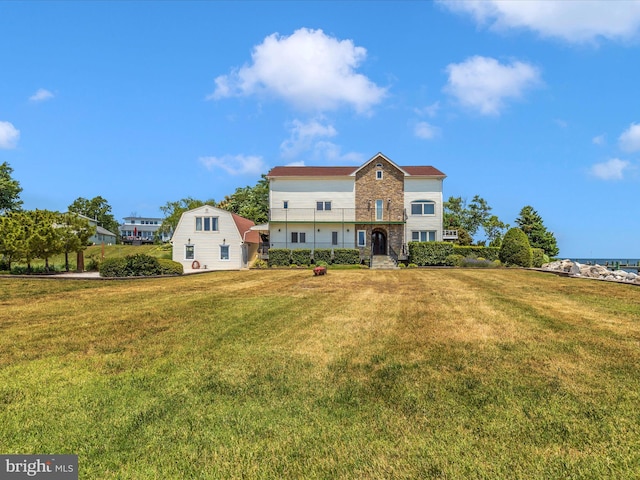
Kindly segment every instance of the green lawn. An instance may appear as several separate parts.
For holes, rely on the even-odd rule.
[[[517,270],[412,269],[401,271],[330,270],[326,277],[314,277],[309,270],[222,272],[175,278],[101,282],[39,279],[0,278],[0,453],[78,453],[81,479],[331,478],[640,478],[640,288]]]

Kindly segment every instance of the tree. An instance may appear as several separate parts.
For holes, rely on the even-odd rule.
[[[20,211],[18,212],[9,212],[5,215],[0,217],[0,253],[3,257],[4,261],[7,265],[10,271],[12,262],[18,261],[25,257],[26,249],[26,232],[24,225],[26,218],[25,212]]]
[[[227,197],[217,205],[218,207],[232,212],[251,220],[257,224],[262,224],[268,222],[269,216],[269,182],[264,173],[255,186],[238,187],[233,194]]]
[[[499,254],[500,261],[507,266],[512,265],[524,267],[531,267],[532,263],[532,251],[526,234],[520,228],[512,228],[505,234]]]
[[[27,249],[32,259],[33,258],[45,259],[45,270],[49,271],[49,258],[52,256],[62,252],[62,245],[61,236],[57,224],[60,214],[57,212],[46,210],[37,210],[26,212],[31,218],[31,222],[32,229],[27,240]]]
[[[95,232],[96,228],[90,224],[87,220],[72,213],[60,214],[58,230],[61,240],[62,250],[65,255],[65,268],[68,273],[69,269],[69,263],[68,254],[75,251],[77,255],[77,268],[83,270],[81,257],[83,251],[87,248],[89,239]]]
[[[516,220],[516,224],[520,227],[527,237],[532,248],[540,248],[550,257],[555,257],[560,253],[557,245],[557,241],[553,233],[548,231],[544,225],[541,217],[533,207],[529,206],[524,206],[520,212],[519,216]]]
[[[450,197],[444,204],[444,214],[443,225],[445,229],[458,229],[459,238],[458,243],[462,245],[471,243],[481,227],[482,228],[488,241],[495,245],[502,233],[508,226],[499,220],[497,216],[489,214],[492,209],[484,199],[478,195],[475,195],[469,204],[461,197]],[[462,230],[465,234],[464,238],[460,236]]]
[[[119,224],[111,213],[111,206],[109,205],[107,200],[100,196],[98,196],[89,200],[82,197],[77,198],[67,209],[71,212],[78,213],[96,221],[102,227],[118,236],[119,228]]]
[[[204,205],[216,206],[215,200],[211,199],[206,201],[198,200],[191,197],[187,197],[176,201],[171,201],[160,207],[160,210],[163,212],[164,216],[161,227],[159,228],[158,232],[168,234],[172,233],[176,228],[182,214],[182,213]]]
[[[22,191],[19,182],[11,177],[13,170],[6,161],[0,164],[0,215],[8,212],[20,210],[23,203],[19,198],[19,196]]]

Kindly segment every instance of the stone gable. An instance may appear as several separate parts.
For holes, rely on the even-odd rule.
[[[379,199],[383,200],[383,210],[384,220],[391,221],[404,221],[404,173],[382,156],[377,156],[365,165],[356,173],[355,188],[355,197],[356,217],[357,221],[375,221],[375,201]],[[377,171],[382,171],[382,179],[377,179]]]

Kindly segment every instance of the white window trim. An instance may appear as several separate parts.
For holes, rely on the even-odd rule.
[[[435,230],[412,230],[411,233],[411,241],[416,242],[424,243],[429,242],[437,241],[437,231]],[[427,240],[422,241],[420,238],[422,232],[424,232],[427,239]],[[434,236],[434,240],[430,240],[428,239],[429,235],[427,235],[431,232],[433,232]],[[418,233],[418,240],[413,240],[413,235],[414,233]]]
[[[333,211],[332,200],[317,200],[316,203],[316,211],[320,212],[325,211]],[[319,207],[318,203],[322,205],[322,208],[317,208]],[[328,210],[327,207],[327,203],[329,206]]]
[[[375,202],[375,221],[383,221],[384,219],[384,200],[380,199],[376,199]],[[378,205],[380,205],[380,208],[378,208]]]
[[[357,247],[366,247],[366,230],[358,230],[357,232],[357,236],[356,240],[357,244]],[[362,232],[362,237],[364,241],[365,242],[361,244],[360,241],[360,235]]]
[[[382,180],[383,178],[383,171],[381,170],[376,170],[376,180]]]
[[[230,261],[230,246],[227,244],[221,244],[220,247],[220,253],[219,257],[220,261]],[[224,246],[227,250],[227,254],[228,258],[226,258],[226,259],[222,257],[222,249]]]
[[[414,200],[413,202],[412,200],[410,207],[411,215],[414,216],[419,216],[432,217],[436,215],[436,207],[435,209],[436,202],[432,200]],[[434,213],[424,213],[424,205],[426,204],[432,204],[433,206]],[[416,204],[421,205],[421,212],[423,213],[417,214],[418,213],[413,213],[413,205]]]
[[[195,260],[195,245],[193,244],[185,244],[184,253],[184,260],[187,261],[191,261]],[[193,258],[188,258],[187,253],[187,247],[192,247],[193,249]]]

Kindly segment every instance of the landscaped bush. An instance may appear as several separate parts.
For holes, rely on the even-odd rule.
[[[159,270],[159,274],[164,275],[182,275],[184,271],[183,265],[181,263],[177,262],[167,259],[163,258],[159,258],[158,263],[160,268]]]
[[[409,261],[420,266],[435,265],[447,265],[446,260],[448,256],[453,254],[453,244],[446,242],[409,242],[408,246],[409,250]]]
[[[268,264],[265,260],[261,259],[259,259],[255,261],[253,265],[253,268],[260,269],[264,269],[268,268],[269,265]]]
[[[532,253],[528,238],[524,232],[518,228],[512,228],[505,234],[500,251],[500,261],[506,266],[513,266],[530,267],[532,264]]]
[[[445,265],[450,266],[461,266],[463,261],[465,257],[463,255],[455,254],[451,254],[453,255],[448,255],[445,260]]]
[[[486,259],[478,258],[468,257],[463,259],[460,263],[460,267],[473,268],[495,268],[497,265],[492,261]]]
[[[32,266],[30,270],[26,265],[16,265],[11,268],[11,274],[15,275],[38,274],[50,274],[59,272],[60,268],[50,265],[47,269],[44,265]]]
[[[532,266],[538,268],[542,267],[542,265],[549,262],[549,257],[545,253],[543,249],[537,248],[532,248]]]
[[[496,247],[474,246],[464,246],[454,245],[454,254],[459,255],[465,258],[483,258],[489,260],[495,260],[499,258],[500,248]]]
[[[301,266],[303,265],[307,265],[311,263],[311,249],[292,249],[291,252],[291,263]]]
[[[339,264],[360,264],[360,254],[358,249],[334,249],[334,263]]]
[[[324,262],[328,264],[331,263],[332,255],[332,253],[330,249],[315,249],[313,255],[314,259],[314,263],[317,264],[320,262]]]
[[[109,258],[101,262],[99,266],[99,272],[102,277],[122,277],[129,276],[127,268],[127,262],[126,258]]]
[[[317,261],[315,263],[316,266],[326,267],[325,268],[329,266],[328,262],[321,260]]]
[[[287,249],[275,249],[273,248],[268,250],[269,259],[268,262],[269,266],[287,266],[290,264],[291,250]]]
[[[126,256],[127,263],[127,267],[133,276],[151,276],[160,274],[160,266],[157,258],[144,254],[133,254],[135,255]]]

